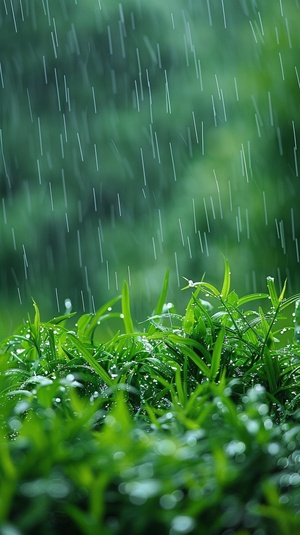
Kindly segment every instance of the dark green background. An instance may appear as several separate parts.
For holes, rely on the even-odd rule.
[[[0,3],[0,72],[1,134],[0,145],[1,333],[6,334],[31,310],[31,296],[37,301],[44,318],[63,313],[65,297],[72,300],[73,310],[92,310],[119,293],[124,278],[130,283],[135,317],[142,320],[154,307],[166,269],[171,268],[170,300],[181,306],[183,277],[199,280],[205,272],[208,281],[220,285],[225,254],[231,266],[235,288],[239,292],[264,291],[266,275],[274,276],[279,286],[287,276],[289,294],[300,290],[298,241],[300,224],[298,154],[300,78],[299,21],[300,9],[298,0],[267,1],[211,0],[129,0],[121,3],[113,0],[13,0]]]

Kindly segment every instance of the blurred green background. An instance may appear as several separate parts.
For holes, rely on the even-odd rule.
[[[121,2],[110,0],[13,0],[0,5],[0,91],[1,113],[0,136],[0,264],[0,335],[8,334],[32,310],[31,296],[37,301],[44,319],[64,313],[66,297],[71,299],[74,311],[92,311],[119,293],[124,279],[130,283],[134,318],[143,319],[153,310],[167,267],[171,270],[170,298],[180,310],[188,296],[179,290],[185,283],[182,277],[199,280],[205,272],[207,281],[221,285],[224,255],[229,259],[236,292],[265,291],[265,277],[272,274],[280,286],[288,277],[288,293],[300,290],[299,255],[299,202],[300,182],[298,165],[300,74],[299,25],[299,0],[266,1],[262,0],[128,0]]]

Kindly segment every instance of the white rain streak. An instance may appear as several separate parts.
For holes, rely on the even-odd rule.
[[[205,151],[205,147],[204,132],[204,123],[202,120],[201,125],[201,143],[202,155],[204,156]]]
[[[38,126],[39,139],[40,147],[40,151],[42,157],[43,155],[43,146],[42,139],[41,126],[40,117],[37,118]]]
[[[241,154],[242,172],[243,176],[246,176],[246,180],[248,184],[249,182],[248,170],[247,166],[245,154],[244,146],[245,145],[241,144]]]
[[[157,133],[155,130],[154,134],[155,140],[156,150],[158,158],[159,165],[161,163],[160,154],[158,140]]]
[[[213,169],[213,173],[216,185],[217,192],[219,204],[220,216],[221,219],[223,219],[223,213],[221,197],[219,185],[216,174],[215,169]]]
[[[24,271],[26,281],[28,277],[28,268],[29,266],[26,251],[25,246],[26,245],[22,244],[23,254],[23,259]]]
[[[54,209],[53,196],[52,189],[52,185],[50,181],[49,182],[49,192],[50,198],[51,210],[53,213]]]
[[[94,87],[92,85],[92,92],[93,102],[95,114],[97,114],[97,108],[96,99]]]
[[[211,93],[212,107],[213,111],[214,123],[215,127],[217,127],[217,117],[216,110],[215,106],[214,99],[213,95]]]
[[[110,55],[113,55],[112,38],[111,35],[111,30],[109,24],[107,27],[108,39],[109,49]]]
[[[282,57],[281,52],[277,53],[279,54],[279,59],[281,71],[283,81],[285,80],[285,76],[284,71]]]
[[[283,147],[282,142],[281,131],[279,127],[277,127],[276,130],[277,134],[278,146],[280,156],[284,155],[283,154]]]
[[[260,26],[262,36],[264,36],[264,29],[261,16],[260,12],[258,12],[258,15]]]
[[[99,248],[100,254],[100,258],[102,264],[104,260],[103,256],[102,239],[100,224],[97,228],[98,236]]]
[[[81,243],[80,232],[78,228],[77,231],[77,241],[78,251],[79,265],[81,269],[83,267],[82,262],[82,254]]]
[[[161,243],[163,243],[164,239],[163,235],[163,231],[162,220],[161,211],[162,210],[158,209],[159,226],[159,232]]]
[[[205,247],[207,257],[209,257],[209,253],[208,244],[206,232],[203,233],[204,237]]]
[[[68,215],[69,214],[65,213],[65,219],[67,232],[68,234],[70,230],[69,225]]]
[[[16,21],[15,15],[14,11],[13,2],[14,1],[10,0],[11,9],[13,18],[14,26],[16,34],[18,31]]]
[[[239,94],[238,90],[237,81],[236,77],[234,77],[234,83],[236,98],[237,101],[239,101]]]
[[[166,100],[166,112],[170,114],[171,114],[171,105],[170,98],[169,87],[167,75],[167,71],[165,69],[165,82]]]
[[[59,112],[61,112],[61,105],[59,89],[58,80],[57,71],[55,67],[54,70],[55,82],[57,95],[58,107]]]
[[[227,29],[226,15],[225,13],[224,0],[221,0],[222,7],[223,17],[224,24],[224,28]]]
[[[207,0],[207,7],[208,13],[209,23],[211,27],[212,25],[212,20],[211,11],[210,4],[210,0]]]
[[[81,160],[83,162],[84,160],[82,148],[80,137],[79,131],[78,133],[77,131],[77,137],[79,148]]]
[[[144,160],[143,150],[144,149],[140,148],[140,152],[141,158],[142,167],[144,183],[145,187],[147,184],[146,174]]]
[[[199,140],[198,135],[196,122],[195,118],[195,114],[193,110],[192,112],[193,122],[194,126],[196,141],[197,144],[199,144]]]
[[[185,246],[185,243],[183,231],[181,220],[179,217],[178,220],[180,232],[181,237],[182,245]]]
[[[198,235],[200,247],[202,254],[204,250],[203,249],[203,245],[201,235],[200,230],[198,230]]]
[[[61,170],[62,176],[62,182],[63,188],[64,200],[65,208],[69,207],[68,206],[67,196],[66,187],[65,178],[64,169]]]
[[[264,211],[265,221],[265,225],[268,226],[268,215],[267,211],[266,196],[265,191],[262,192],[263,198]]]
[[[253,25],[251,20],[249,21],[250,25],[254,38],[256,45],[258,42],[255,32]]]
[[[56,286],[55,291],[56,301],[58,313],[60,313],[60,308],[59,299],[58,290]]]
[[[150,123],[153,124],[153,112],[152,99],[151,88],[149,76],[148,71],[148,69],[146,69],[146,76],[148,88],[149,95],[149,99],[150,117]]]
[[[32,108],[30,97],[29,90],[30,89],[26,88],[28,102],[29,108],[30,118],[32,123],[33,123],[33,119]]]
[[[297,142],[295,125],[294,121],[292,121],[292,125],[294,142],[293,153],[294,151],[295,174],[297,178],[298,176],[298,169],[297,152]]]
[[[173,172],[174,180],[176,183],[177,179],[175,164],[174,159],[172,145],[170,141],[169,143],[170,153],[171,157]]]
[[[115,284],[116,290],[118,293],[119,289],[118,276],[118,275],[117,271],[114,272],[115,278]]]
[[[38,158],[37,160],[37,163],[38,177],[39,184],[41,185],[42,181],[41,172],[40,166],[40,162]]]
[[[191,248],[190,239],[188,235],[187,238],[187,242],[189,254],[189,258],[192,259],[192,252]]]
[[[15,231],[13,227],[12,226],[11,232],[12,230],[12,238],[14,250],[17,250],[16,241],[15,235]]]
[[[285,22],[287,35],[288,38],[289,48],[292,49],[292,45],[290,33],[288,20],[289,19],[285,18]]]
[[[136,79],[134,83],[135,85],[135,98],[136,96],[135,100],[137,111],[140,112],[140,108],[139,99],[138,89]]]
[[[131,276],[130,267],[128,264],[127,268],[128,276],[128,285],[131,286]]]
[[[3,76],[2,65],[0,61],[0,78],[2,87],[4,90],[5,85],[4,87],[4,81]]]
[[[92,189],[93,193],[94,209],[95,212],[97,212],[97,200],[95,188],[93,187]]]
[[[228,183],[229,199],[230,210],[231,212],[233,211],[232,196],[231,183],[229,179]]]
[[[3,163],[5,173],[5,177],[6,176],[9,188],[11,189],[11,183],[10,178],[7,169],[7,167],[4,153],[3,140],[2,133],[2,129],[0,129],[0,138],[1,152]]]
[[[215,220],[216,218],[214,205],[212,196],[210,196],[211,207],[212,211],[213,219]]]
[[[99,171],[99,165],[98,160],[97,147],[95,143],[94,146],[94,150],[95,160],[96,170]]]
[[[107,259],[106,261],[106,267],[107,283],[107,287],[109,291],[110,289],[110,278],[109,267],[109,263]]]
[[[208,233],[210,233],[210,225],[209,220],[207,207],[206,203],[206,199],[204,198],[203,197],[203,201],[205,213],[206,218],[207,226]]]
[[[7,222],[7,217],[6,213],[5,200],[6,199],[2,198],[2,202],[3,216],[4,223],[6,226]]]
[[[152,237],[152,243],[153,251],[154,259],[157,260],[156,247],[155,243],[155,239],[156,238]]]
[[[51,38],[53,47],[54,55],[54,56],[56,60],[58,56],[57,55],[57,46],[54,33],[51,30]]]
[[[141,98],[142,102],[144,100],[143,87],[142,75],[141,64],[140,59],[139,50],[140,49],[136,48],[137,61],[138,65],[138,70],[139,78],[140,90]],[[138,92],[137,94],[137,99],[138,97]],[[137,89],[136,90],[137,92]]]
[[[224,117],[224,121],[227,122],[227,116],[225,104],[223,91],[221,88],[221,99],[223,110]]]
[[[121,218],[122,214],[121,203],[120,199],[120,195],[121,194],[117,193],[117,197],[118,207],[119,215]]]
[[[292,237],[293,241],[294,241],[296,237],[295,232],[295,227],[294,214],[294,210],[295,209],[291,208],[291,221],[292,233]]]
[[[270,124],[273,128],[274,124],[273,115],[273,111],[271,98],[271,94],[272,93],[268,92],[268,98],[269,110],[270,120]]]
[[[280,7],[280,11],[282,18],[284,16],[282,4],[282,0],[279,0]]]
[[[297,68],[295,65],[294,69],[295,67],[295,72],[296,76],[299,89],[300,89],[300,80]]]

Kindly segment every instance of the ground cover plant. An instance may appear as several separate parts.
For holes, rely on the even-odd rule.
[[[74,534],[147,534],[156,529],[164,534],[261,535],[276,534],[297,535],[300,530],[300,347],[294,337],[291,319],[300,296],[285,297],[286,285],[278,292],[271,276],[266,280],[266,292],[239,297],[232,288],[229,264],[225,261],[224,281],[220,290],[205,280],[197,282],[188,280],[185,290],[188,301],[184,315],[180,315],[167,300],[168,271],[156,307],[146,322],[136,325],[131,315],[129,287],[125,281],[121,295],[103,306],[94,314],[84,314],[72,327],[73,313],[68,313],[47,322],[41,320],[37,304],[33,302],[34,314],[13,335],[2,341],[0,359],[0,535],[59,534],[70,528]]]

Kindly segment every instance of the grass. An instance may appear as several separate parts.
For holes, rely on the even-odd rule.
[[[267,279],[266,292],[239,297],[231,288],[229,264],[225,261],[224,279],[221,290],[204,281],[187,281],[188,302],[184,315],[178,314],[167,300],[168,271],[154,313],[143,323],[136,326],[132,317],[128,285],[124,282],[121,295],[100,308],[95,315],[85,314],[79,318],[73,331],[67,329],[72,313],[45,322],[41,321],[38,306],[34,303],[34,316],[0,345],[0,535],[59,534],[70,528],[74,534],[147,534],[156,529],[165,534],[252,535],[297,535],[300,531],[300,379],[300,347],[293,337],[293,326],[287,327],[300,296],[285,297],[285,285],[279,294],[271,277]],[[118,317],[121,330],[112,334],[109,340],[101,341],[101,327]]]

